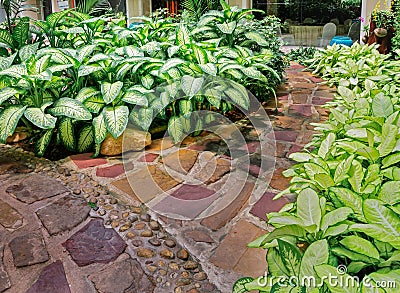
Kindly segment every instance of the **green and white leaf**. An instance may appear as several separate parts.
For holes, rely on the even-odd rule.
[[[87,152],[92,149],[94,141],[94,131],[92,126],[91,124],[83,127],[80,131],[78,135],[77,147],[77,151],[78,153],[82,153]]]
[[[21,117],[22,117],[27,106],[17,105],[11,105],[7,107],[0,113],[0,143],[5,143],[7,138],[14,133],[15,129],[16,128]]]
[[[51,129],[55,128],[56,124],[57,118],[49,114],[46,114],[42,108],[27,108],[24,113],[24,116],[31,122],[36,126],[43,129]]]
[[[101,92],[103,96],[103,99],[106,104],[109,104],[113,102],[119,95],[123,87],[123,82],[119,81],[117,81],[113,83],[105,82],[101,83]]]
[[[125,130],[128,123],[129,114],[129,110],[127,106],[108,106],[103,109],[103,113],[107,129],[110,134],[115,138],[119,137],[124,131]]]
[[[76,100],[69,98],[61,98],[54,103],[53,108],[49,109],[50,114],[54,116],[63,116],[76,119],[77,120],[91,120],[92,116],[89,110],[80,102]]]

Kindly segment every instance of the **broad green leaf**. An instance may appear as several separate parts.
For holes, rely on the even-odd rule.
[[[27,75],[27,70],[25,66],[26,65],[17,64],[19,65],[13,65],[10,67],[1,71],[0,70],[0,75],[9,76],[15,78],[20,78],[24,75]]]
[[[61,98],[54,103],[53,108],[49,109],[50,114],[54,115],[55,116],[63,116],[76,119],[77,120],[89,120],[93,119],[91,114],[85,107],[82,103],[76,100],[69,98]]]
[[[92,54],[92,52],[96,49],[97,45],[86,45],[78,49],[77,53],[77,60],[82,63],[84,59],[88,57],[88,56]]]
[[[325,190],[335,185],[335,183],[331,177],[330,175],[326,174],[316,174],[314,177],[315,182],[319,184],[322,187],[320,188]]]
[[[3,70],[9,68],[12,64],[17,54],[18,53],[14,53],[14,54],[8,57],[0,57],[0,70]],[[0,30],[0,44],[1,42],[1,35],[3,32],[3,30]]]
[[[263,245],[272,241],[276,239],[281,239],[283,235],[284,236],[288,236],[303,237],[307,234],[303,227],[296,225],[288,225],[274,230],[266,236],[261,245]]]
[[[193,53],[196,59],[198,64],[206,64],[208,61],[207,55],[206,51],[202,48],[198,46],[194,45],[192,45],[192,47]]]
[[[363,222],[366,222],[363,211],[362,206],[362,202],[363,204],[362,198],[358,195],[350,190],[346,188],[333,187],[329,189],[333,192],[336,197],[344,207],[348,207],[352,209],[354,213],[354,216],[359,220]]]
[[[349,176],[348,180],[352,187],[355,192],[360,193],[364,176],[364,170],[361,164],[361,163],[356,160],[354,160],[352,161],[352,165],[350,168],[348,173],[350,177]]]
[[[327,241],[324,239],[312,243],[306,250],[302,258],[301,262],[300,271],[300,275],[299,273],[300,278],[307,277],[317,277],[317,276],[313,268],[319,265],[326,264],[328,263],[329,255],[328,245]],[[316,284],[318,284],[320,280],[316,280]]]
[[[275,248],[272,248],[267,251],[267,256],[268,270],[271,275],[276,276],[292,276],[289,272],[289,271],[284,264],[282,258],[282,256],[279,251]]]
[[[344,98],[347,103],[351,103],[354,102],[355,96],[354,92],[348,88],[343,86],[338,86],[337,90],[338,94]]]
[[[363,269],[371,265],[372,264],[362,262],[360,261],[353,261],[348,265],[347,270],[348,272],[354,274],[358,273]]]
[[[382,128],[381,144],[377,148],[381,157],[383,157],[388,155],[392,152],[396,145],[396,135],[398,131],[397,127],[396,126],[391,124],[385,123]]]
[[[39,46],[39,42],[35,43],[26,45],[21,48],[18,52],[20,58],[22,62],[26,62],[32,55],[35,55],[36,51],[37,51]]]
[[[190,44],[190,34],[185,24],[178,24],[176,30],[177,28],[176,35],[176,45],[182,46],[183,45]]]
[[[182,140],[183,138],[183,129],[182,122],[180,118],[181,117],[174,116],[170,118],[168,122],[168,132],[172,138],[174,142],[177,142]]]
[[[101,83],[101,92],[103,96],[103,99],[106,104],[110,104],[111,103],[118,97],[123,87],[123,83],[124,82],[118,81],[113,83],[105,82]]]
[[[191,113],[193,110],[193,105],[191,101],[182,99],[179,102],[179,109],[181,114],[185,115]]]
[[[35,69],[36,73],[40,73],[46,70],[48,67],[50,63],[52,56],[49,54],[41,57],[36,61],[35,65]]]
[[[178,58],[171,58],[173,59],[168,59],[160,69],[160,73],[164,73],[168,71],[169,69],[174,68],[182,64],[186,63],[186,61],[182,59]]]
[[[94,135],[94,142],[97,144],[99,144],[103,142],[106,137],[107,133],[107,129],[105,121],[104,116],[105,115],[101,114],[94,118],[92,122]]]
[[[303,221],[306,226],[316,225],[318,227],[320,226],[321,218],[321,210],[319,204],[319,198],[317,194],[314,190],[308,188],[301,191],[298,196],[297,201],[297,216]]]
[[[234,87],[232,84],[232,87],[230,87],[224,90],[224,92],[231,101],[237,106],[242,108],[246,110],[248,110],[250,106],[250,100],[247,92],[245,89],[243,90],[236,88],[241,86],[239,85]]]
[[[318,276],[324,281],[325,285],[329,288],[330,292],[335,293],[358,293],[358,289],[360,285],[358,283],[356,279],[347,274],[339,274],[338,269],[332,266],[326,264],[322,264],[317,266],[314,268]],[[333,280],[343,280],[342,284],[345,284],[349,286],[338,286],[332,282],[329,281],[332,280],[332,276],[337,277]]]
[[[17,89],[9,87],[4,87],[0,89],[0,104],[2,104],[10,98],[19,93],[19,91]]]
[[[12,35],[13,39],[17,42],[18,46],[18,48],[20,48],[28,42],[29,38],[29,28],[30,18],[26,16],[25,17],[19,18],[19,20],[14,28]]]
[[[299,275],[301,260],[301,255],[297,247],[285,241],[278,239],[277,238],[279,250],[279,254],[282,260],[282,262],[289,273],[290,276],[297,276]]]
[[[383,202],[392,205],[396,205],[394,204],[400,203],[400,181],[388,181],[382,185],[381,189],[378,196],[379,200]]]
[[[350,231],[361,232],[380,241],[390,243],[390,244],[398,249],[400,249],[400,242],[399,237],[392,233],[392,229],[388,229],[385,227],[381,225],[375,224],[354,224],[349,227]]]
[[[83,103],[83,104],[91,113],[95,113],[96,114],[100,112],[106,104],[105,103],[102,96],[100,95],[95,95],[86,99]]]
[[[99,92],[95,87],[83,87],[85,88],[81,88],[81,89],[75,98],[77,100],[82,103],[87,99],[93,96],[100,94],[100,90]]]
[[[218,68],[216,64],[212,63],[207,63],[205,64],[198,64],[198,65],[203,71],[205,73],[209,75],[216,76],[218,73]]]
[[[83,65],[79,67],[78,73],[78,77],[81,77],[86,76],[92,73],[99,71],[103,69],[101,66],[95,65]]]
[[[142,106],[147,107],[148,105],[148,101],[145,95],[142,93],[135,91],[126,91],[122,99],[122,101],[123,101],[130,104]]]
[[[245,37],[257,43],[258,45],[263,46],[268,46],[269,44],[269,43],[262,34],[259,33],[255,31],[250,31],[245,33]]]
[[[0,44],[2,44],[9,48],[14,48],[14,41],[9,31],[5,29],[1,29],[3,30],[0,30]]]
[[[10,105],[5,108],[0,114],[0,143],[5,143],[7,138],[14,133],[15,129],[16,128],[21,117],[22,117],[27,106],[17,105]]]
[[[71,118],[62,118],[59,124],[58,131],[58,133],[60,137],[61,142],[67,149],[71,151],[75,151],[76,147],[76,140],[74,130],[74,126]]]
[[[31,122],[36,126],[43,129],[51,129],[55,128],[57,118],[56,118],[49,114],[46,114],[43,109],[39,108],[27,108],[24,113],[24,116]]]
[[[241,278],[236,281],[233,286],[232,293],[241,293],[248,292],[248,291],[245,286],[246,284],[250,283],[255,280],[254,279],[250,277],[243,277],[245,278]]]
[[[236,21],[231,21],[233,22],[218,24],[216,24],[216,26],[222,33],[227,34],[232,34],[235,29],[236,29],[236,25],[237,25]]]
[[[126,128],[127,124],[128,124],[129,110],[127,106],[108,106],[103,109],[103,112],[104,118],[108,132],[115,138],[119,137],[123,133]]]
[[[390,116],[393,112],[394,111],[392,102],[390,98],[382,93],[378,93],[373,99],[372,102],[372,106],[373,114],[377,117],[386,117]]]
[[[327,156],[332,146],[334,141],[335,141],[336,137],[334,133],[329,133],[327,137],[322,141],[320,146],[318,150],[318,154],[321,158],[326,159],[327,159]]]
[[[138,116],[140,120],[140,124],[139,124],[142,128],[142,129],[147,131],[150,127],[154,117],[154,113],[152,109],[150,108],[140,108],[138,111]],[[134,109],[132,112],[137,110]]]
[[[42,157],[51,141],[52,136],[54,131],[54,129],[49,129],[47,130],[46,130],[39,140],[35,143],[34,151],[37,156]]]
[[[321,226],[321,230],[326,231],[327,227],[333,226],[347,219],[349,215],[353,213],[352,209],[347,207],[342,207],[337,209],[336,209],[326,214],[325,215],[322,219]]]
[[[308,162],[314,158],[311,154],[306,153],[302,152],[303,153],[298,152],[297,153],[293,153],[289,155],[289,158],[297,162]]]
[[[365,239],[358,236],[352,235],[351,235],[344,238],[339,242],[348,249],[357,253],[365,255],[372,258],[379,259],[379,253],[378,251],[372,243]]]
[[[186,75],[181,78],[181,87],[184,93],[190,98],[191,98],[199,92],[203,86],[204,78],[195,78],[191,76],[187,75]]]
[[[334,177],[334,181],[336,184],[341,182],[349,177],[348,174],[347,174],[350,169],[352,165],[352,162],[354,158],[354,155],[350,155],[346,160],[344,160],[336,167]]]
[[[353,261],[360,261],[371,264],[375,264],[379,261],[366,255],[355,252],[344,247],[339,246],[335,246],[330,249],[330,251],[339,257],[345,259],[349,259]]]
[[[149,74],[147,75],[141,76],[141,82],[144,87],[149,90],[153,86],[154,82],[154,78],[150,75]]]
[[[288,225],[293,225],[304,226],[303,220],[293,215],[287,214],[289,215],[284,215],[278,214],[278,215],[270,217],[269,215],[268,218],[268,223],[276,227]]]
[[[384,230],[390,233],[395,236],[399,237],[400,242],[400,219],[398,215],[391,210],[385,207],[381,201],[374,199],[366,199],[363,204],[363,209],[365,217],[368,222],[373,224],[383,226]]]
[[[266,78],[257,68],[253,67],[244,67],[246,68],[241,68],[241,70],[247,77],[252,78],[258,80],[265,81],[266,79]]]
[[[399,161],[400,163],[400,152],[399,152],[392,154],[382,159],[382,168],[386,168],[390,166],[398,163]]]
[[[94,141],[94,133],[92,125],[85,125],[80,131],[78,135],[77,147],[76,149],[78,153],[83,153],[88,151],[92,149]]]
[[[340,224],[336,226],[330,226],[330,227],[326,229],[325,233],[323,234],[325,238],[327,237],[339,235],[345,233],[348,229],[349,228],[347,224]]]

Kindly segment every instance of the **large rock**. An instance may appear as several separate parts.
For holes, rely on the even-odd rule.
[[[122,152],[131,151],[138,151],[151,144],[151,137],[150,133],[136,129],[132,128],[127,128],[123,134],[116,139],[109,134],[108,134],[106,138],[103,142],[101,147],[101,151],[100,151],[102,155],[113,156],[121,154]]]

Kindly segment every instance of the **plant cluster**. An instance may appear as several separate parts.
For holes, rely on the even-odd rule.
[[[184,129],[180,118],[198,109],[208,109],[225,112],[232,110],[234,106],[248,108],[248,97],[244,89],[232,86],[229,81],[207,92],[199,92],[205,87],[208,76],[233,80],[251,90],[256,89],[262,94],[260,98],[272,93],[281,80],[284,63],[281,55],[273,43],[278,43],[276,36],[266,35],[248,28],[242,21],[256,22],[247,16],[254,10],[231,8],[222,0],[223,11],[216,10],[205,13],[195,26],[172,18],[144,18],[143,23],[132,30],[126,28],[124,20],[91,16],[72,10],[68,10],[51,14],[45,21],[35,21],[22,17],[12,32],[0,31],[0,45],[7,50],[1,51],[0,70],[0,141],[4,142],[15,130],[18,123],[22,122],[32,131],[36,154],[41,156],[52,142],[74,152],[87,152],[95,147],[97,155],[100,145],[109,132],[115,139],[123,133],[129,121],[147,130],[153,118],[169,125],[168,131],[175,140],[179,140]],[[157,87],[167,83],[164,92],[156,92]],[[183,98],[176,98],[179,91]]]
[[[313,47],[300,47],[295,49],[294,49],[287,53],[287,59],[288,57],[290,61],[294,61],[299,63],[302,65],[306,65],[309,60],[313,60],[313,58],[315,54],[317,51],[317,49]]]
[[[343,71],[343,79],[338,82],[337,97],[329,106],[331,113],[327,122],[314,124],[319,132],[302,152],[291,154],[290,158],[298,163],[284,172],[285,176],[292,177],[290,187],[275,197],[290,193],[298,194],[296,202],[288,204],[278,212],[268,214],[268,222],[276,229],[252,242],[248,246],[268,248],[267,257],[269,275],[254,280],[250,278],[239,280],[234,290],[268,292],[397,292],[400,281],[400,113],[399,87],[396,77],[398,70],[384,73],[391,77],[384,82],[376,78],[378,69],[386,64],[368,62],[369,70],[358,69],[360,75],[357,83],[351,81],[355,76],[349,76]],[[318,67],[318,72],[324,72],[324,77],[329,79],[336,78],[326,73],[332,71],[340,63],[349,63],[353,66],[358,66],[349,51],[363,51],[364,60],[374,60],[379,55],[372,47],[355,45],[351,48],[337,48],[345,57],[332,58],[321,67],[319,62],[324,58],[323,51],[316,63]],[[330,282],[332,276],[338,283]],[[322,67],[331,66],[325,72]]]

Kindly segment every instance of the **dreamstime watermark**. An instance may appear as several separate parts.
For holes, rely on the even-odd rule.
[[[335,274],[329,273],[319,278],[315,276],[272,276],[265,272],[264,276],[257,280],[259,286],[264,287],[270,287],[277,285],[280,287],[297,287],[320,288],[325,284],[329,287],[354,288],[358,288],[362,286],[366,288],[372,288],[393,289],[400,288],[400,284],[395,280],[376,280],[366,275],[362,280],[357,276],[351,276],[347,274],[347,267],[344,265],[338,265]]]
[[[167,217],[184,220],[202,219],[217,213],[233,203],[244,192],[250,193],[250,202],[255,202],[266,191],[275,166],[275,143],[273,129],[266,111],[258,100],[241,85],[227,79],[211,76],[201,78],[190,77],[157,87],[149,93],[149,111],[143,111],[143,107],[138,107],[133,110],[137,120],[148,119],[148,125],[161,117],[173,117],[181,119],[179,125],[183,140],[193,134],[206,133],[206,137],[200,136],[194,140],[203,144],[201,151],[185,147],[183,152],[179,141],[172,148],[169,128],[162,140],[159,149],[160,161],[147,164],[145,168],[133,168],[129,163],[129,137],[123,137],[123,157],[129,185],[138,199],[154,212]],[[241,112],[240,122],[230,120],[229,116],[210,110],[210,107],[203,107],[208,104],[225,106],[229,103],[236,107],[236,113]],[[181,107],[187,107],[188,103],[191,108],[186,115],[181,113]],[[137,128],[137,126],[129,124],[127,128]],[[248,100],[244,103],[240,102],[243,97]],[[146,155],[146,150],[142,150],[142,155]],[[177,126],[170,122],[169,127]],[[250,180],[255,185],[248,185]],[[240,106],[247,103],[246,107]]]

